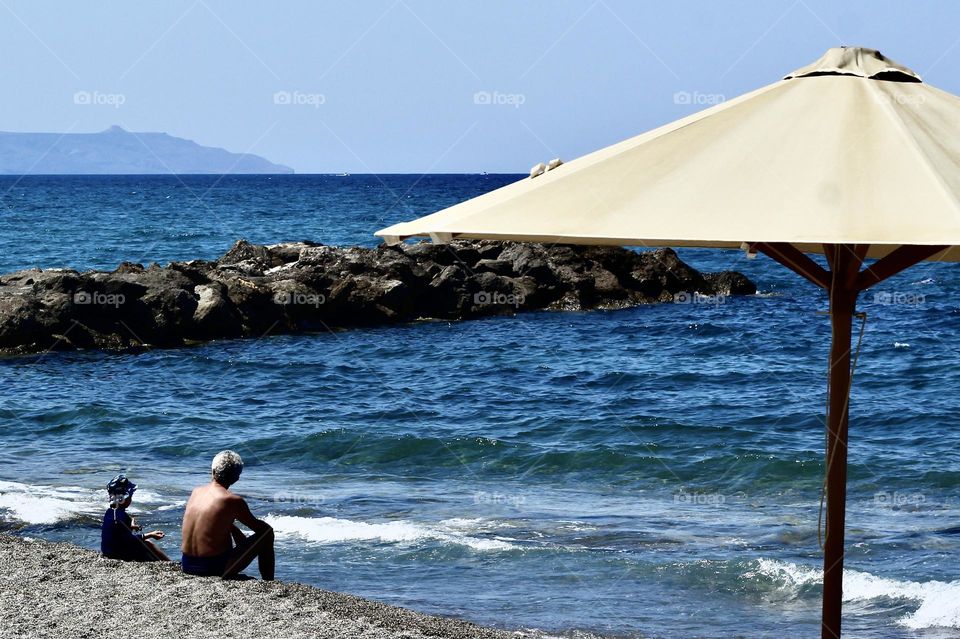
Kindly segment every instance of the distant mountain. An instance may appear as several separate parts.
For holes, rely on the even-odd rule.
[[[202,146],[192,141],[162,133],[132,133],[116,125],[102,132],[85,134],[31,133],[0,132],[0,174],[261,174],[294,173],[290,167],[273,163],[257,155],[232,153],[220,148]]]

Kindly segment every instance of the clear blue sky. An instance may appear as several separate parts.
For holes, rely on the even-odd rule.
[[[768,83],[818,57],[827,48],[842,44],[875,47],[948,91],[960,93],[960,2],[845,2],[810,0],[766,0],[753,2],[590,0],[388,0],[328,1],[166,0],[159,2],[0,0],[0,65],[7,88],[0,103],[0,131],[93,132],[117,123],[132,131],[161,131],[237,152],[254,152],[303,172],[517,172],[555,156],[570,159],[690,113],[709,101],[732,97]]]

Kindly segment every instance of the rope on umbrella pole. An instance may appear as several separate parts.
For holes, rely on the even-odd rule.
[[[848,410],[853,380],[861,350],[868,315],[864,312],[858,312],[853,315],[862,321],[850,370],[850,382],[846,390],[846,396],[844,402],[844,411]],[[823,551],[825,537],[829,530],[824,530],[823,513],[830,467],[833,461],[834,449],[826,460],[823,483],[822,482],[818,518],[818,545]],[[829,441],[829,421],[830,387],[829,381],[831,366],[831,357],[828,353],[827,377],[828,381],[825,410],[826,417],[824,434],[825,438],[825,449]]]

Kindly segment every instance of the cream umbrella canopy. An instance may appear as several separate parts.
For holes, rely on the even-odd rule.
[[[763,253],[829,292],[832,330],[826,456],[827,527],[824,547],[823,638],[840,636],[845,514],[851,331],[858,293],[923,260],[960,261],[960,98],[924,83],[916,73],[869,48],[834,48],[813,63],[768,86],[473,199],[410,222],[393,225],[376,233],[392,244],[419,235],[441,242],[462,238],[610,245],[740,248]],[[828,268],[823,268],[806,254],[824,254]]]

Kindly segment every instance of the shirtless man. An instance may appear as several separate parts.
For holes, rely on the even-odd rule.
[[[216,455],[212,463],[212,482],[194,489],[187,503],[183,521],[182,568],[184,573],[202,576],[218,576],[226,579],[235,577],[257,557],[261,577],[265,580],[273,580],[275,563],[273,530],[267,523],[254,517],[243,498],[227,489],[238,480],[243,469],[243,461],[237,453],[226,449]],[[248,538],[236,525],[237,520],[255,533]]]

